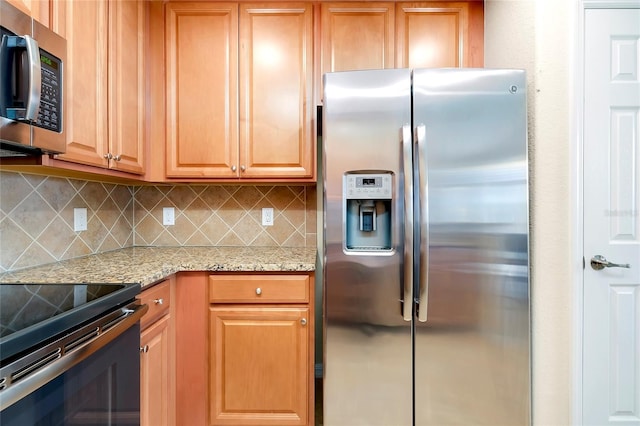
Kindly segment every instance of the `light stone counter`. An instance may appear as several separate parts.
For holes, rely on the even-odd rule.
[[[133,247],[39,266],[0,274],[0,283],[140,283],[143,287],[156,282],[176,273],[186,271],[237,272],[301,272],[314,271],[316,262],[316,248],[235,247]]]

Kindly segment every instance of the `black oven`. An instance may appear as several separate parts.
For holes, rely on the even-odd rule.
[[[1,284],[0,289],[1,336],[0,341],[0,424],[4,426],[51,425],[139,425],[140,421],[140,331],[139,320],[148,308],[134,300],[140,289],[139,285],[108,284],[96,285],[11,285]],[[28,299],[25,305],[16,302]]]

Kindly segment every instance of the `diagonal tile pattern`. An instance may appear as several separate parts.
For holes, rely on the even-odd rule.
[[[134,194],[135,203],[136,225],[134,231],[136,245],[152,245],[156,246],[175,245],[280,246],[294,247],[315,246],[315,229],[310,232],[313,236],[308,239],[306,223],[306,186],[269,186],[186,185],[169,187],[139,187]],[[162,226],[162,211],[164,207],[175,207],[175,226]],[[261,226],[261,210],[264,207],[274,208],[274,226]]]
[[[2,171],[0,175],[0,272],[10,271],[76,257],[133,246],[235,246],[316,247],[316,190],[314,186],[222,185],[177,185],[131,186]],[[73,231],[73,208],[87,207],[88,231],[78,232]],[[162,226],[162,207],[175,207],[175,226]],[[274,208],[274,226],[261,226],[261,211],[263,207]]]
[[[133,188],[121,185],[7,172],[0,172],[0,271],[8,271],[125,247],[133,246]],[[87,207],[87,232],[73,232],[73,209],[77,207]]]

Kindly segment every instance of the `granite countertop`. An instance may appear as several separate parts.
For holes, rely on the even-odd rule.
[[[58,262],[0,274],[0,283],[139,283],[144,287],[178,272],[190,271],[233,272],[301,272],[314,271],[316,262],[316,248],[238,247],[132,247]]]

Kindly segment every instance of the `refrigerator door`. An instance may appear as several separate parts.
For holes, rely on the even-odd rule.
[[[324,369],[324,407],[323,420],[325,425],[399,426],[412,424],[412,359],[411,322],[403,319],[404,277],[404,256],[412,253],[411,247],[404,249],[405,223],[412,229],[405,203],[412,201],[412,197],[404,197],[405,176],[404,167],[411,169],[411,162],[403,162],[403,137],[411,137],[411,130],[404,126],[411,123],[411,75],[408,69],[359,71],[325,74],[324,82],[323,131],[324,159],[324,308],[325,312]],[[391,250],[361,252],[349,249],[345,243],[348,224],[344,193],[345,177],[354,173],[373,174],[384,171],[392,180],[392,198],[389,205]],[[410,320],[412,304],[408,304]]]
[[[416,156],[423,181],[429,186],[420,190],[428,199],[420,202],[420,284],[416,292],[420,301],[415,330],[415,425],[525,425],[530,423],[530,327],[529,294],[527,146],[525,72],[517,70],[425,69],[413,71],[414,126],[418,135]]]

